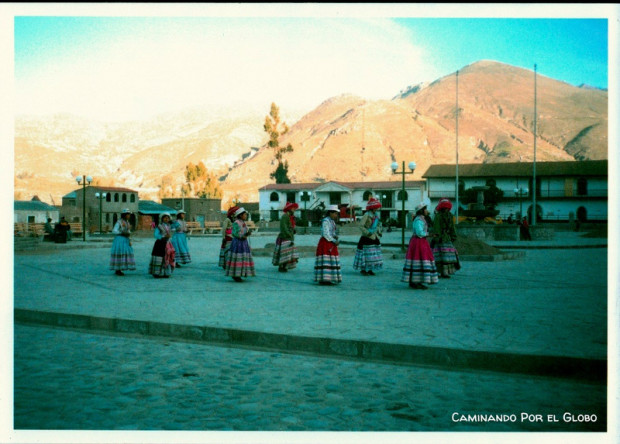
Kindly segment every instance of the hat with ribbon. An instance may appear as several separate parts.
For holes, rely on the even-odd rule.
[[[376,199],[372,197],[371,197],[368,202],[366,208],[366,210],[374,210],[382,207],[381,203]]]
[[[229,217],[229,218],[235,214],[235,213],[239,208],[238,206],[234,206],[230,208],[229,209],[227,212],[227,217]]]
[[[284,212],[293,211],[299,208],[299,206],[297,203],[293,203],[287,202],[283,209]]]
[[[235,218],[236,217],[238,217],[242,214],[247,212],[246,211],[243,207],[239,207],[234,213]]]
[[[452,208],[452,204],[449,199],[445,198],[444,198],[440,200],[436,208],[436,211],[439,211],[443,209],[451,210]]]

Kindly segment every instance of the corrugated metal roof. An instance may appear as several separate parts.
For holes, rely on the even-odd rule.
[[[259,188],[259,191],[277,190],[280,191],[293,191],[314,190],[329,183],[333,183],[352,190],[357,189],[402,189],[402,181],[394,181],[379,181],[357,182],[351,182],[331,181],[320,183],[302,183],[280,184],[269,184]],[[417,186],[424,185],[426,181],[405,181],[406,187],[411,188]]]
[[[595,160],[593,161],[573,161],[551,162],[536,162],[536,176],[608,176],[608,160]],[[517,176],[526,177],[531,177],[533,174],[533,162],[517,162],[511,163],[469,164],[459,164],[459,177],[513,177]],[[456,168],[455,164],[443,164],[439,165],[431,165],[422,177],[427,178],[452,177],[456,177]]]
[[[138,212],[144,214],[160,214],[166,212],[172,214],[176,214],[178,210],[163,205],[153,201],[147,200],[139,200],[138,205]]]
[[[14,210],[17,211],[59,211],[59,209],[44,202],[38,201],[14,201]]]

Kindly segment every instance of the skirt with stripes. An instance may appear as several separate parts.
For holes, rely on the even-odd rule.
[[[383,258],[380,241],[376,239],[373,240],[365,236],[361,236],[357,246],[356,253],[354,259],[353,266],[354,270],[370,271],[383,269]]]
[[[314,271],[314,281],[323,282],[340,283],[342,280],[341,268],[338,249],[335,243],[328,241],[324,238],[322,236],[317,247]]]
[[[187,238],[186,234],[177,232],[174,235],[171,240],[173,246],[175,250],[176,254],[175,258],[177,263],[183,264],[187,264],[191,263],[191,256],[189,252]]]
[[[448,241],[449,242],[439,242],[435,243],[432,250],[436,265],[439,271],[449,275],[454,273],[461,268],[460,262],[457,249],[454,247],[453,243]]]
[[[233,238],[228,253],[226,253],[226,257],[225,276],[240,277],[255,276],[255,268],[249,244],[247,239],[243,239]]]
[[[220,250],[219,257],[219,262],[218,266],[225,269],[226,267],[226,256],[230,248],[232,242],[232,238],[227,237],[223,239]]]
[[[413,236],[410,241],[408,248],[401,278],[401,282],[432,284],[438,283],[438,274],[437,269],[432,251],[428,242],[425,238],[421,238]]]
[[[111,270],[119,271],[126,270],[135,270],[136,268],[134,253],[132,246],[131,247],[129,238],[121,235],[115,235],[111,249],[110,266]]]
[[[276,244],[274,250],[272,261],[272,264],[275,266],[283,267],[287,269],[291,269],[295,268],[299,259],[299,255],[293,241],[289,240],[284,240],[279,237],[276,240]]]

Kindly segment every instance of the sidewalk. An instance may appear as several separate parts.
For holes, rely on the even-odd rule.
[[[250,240],[255,253],[257,276],[242,283],[232,282],[217,265],[220,236],[193,237],[189,242],[193,263],[176,270],[171,280],[156,280],[146,273],[153,241],[145,237],[133,240],[138,269],[119,278],[108,270],[109,243],[87,241],[87,245],[67,244],[43,254],[15,254],[14,259],[14,305],[16,322],[171,337],[192,341],[387,362],[430,365],[445,368],[477,369],[585,379],[605,384],[607,359],[607,258],[606,239],[583,239],[575,233],[558,233],[553,241],[526,242],[528,248],[521,258],[497,262],[464,261],[462,269],[451,279],[441,280],[427,291],[414,291],[400,281],[403,261],[399,256],[401,232],[391,232],[384,237],[385,268],[374,277],[364,277],[352,269],[354,247],[358,236],[344,236],[342,250],[343,283],[327,289],[313,282],[314,254],[311,249],[319,241],[316,235],[296,236],[302,255],[298,268],[282,275],[272,266],[269,251],[259,251],[275,240],[275,233],[259,233]],[[491,243],[500,248],[527,248],[520,244]]]

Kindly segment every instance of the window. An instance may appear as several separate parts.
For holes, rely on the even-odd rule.
[[[135,202],[135,196],[132,192],[132,194],[130,194],[130,202],[133,203]]]
[[[114,202],[119,202],[119,195],[120,194],[116,193],[114,195]]]
[[[127,202],[127,197],[126,193],[123,193],[122,196],[122,201],[123,203]]]
[[[341,192],[330,192],[329,194],[330,204],[333,205],[337,205],[341,203]]]
[[[272,192],[270,195],[270,202],[279,202],[279,196],[277,192]]]
[[[372,196],[372,192],[367,190],[363,194],[363,199],[364,201],[368,201]]]
[[[106,202],[111,202],[112,196],[111,197],[111,193],[108,192],[107,194],[106,192]]]
[[[105,213],[105,219],[106,223],[109,223],[110,221],[110,213]]]
[[[294,203],[296,202],[296,192],[287,192],[286,195],[287,202]]]
[[[585,178],[579,178],[577,181],[577,195],[584,196],[588,194],[588,189],[587,191],[588,186],[587,179]]]
[[[403,201],[403,200],[407,201],[408,199],[408,194],[406,190],[399,190],[397,194],[397,200],[399,201]]]
[[[34,223],[35,223],[35,216],[27,216],[27,221],[29,224]]]

